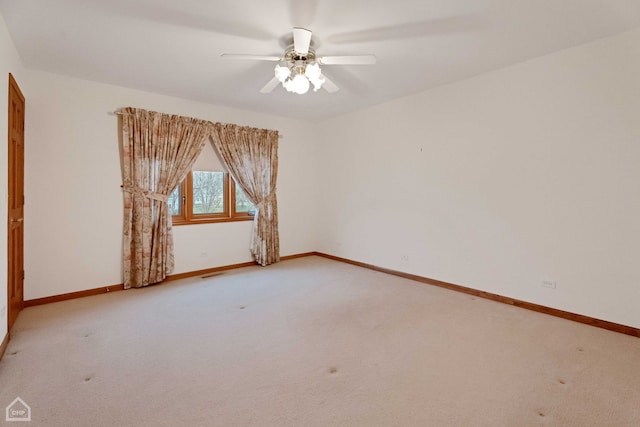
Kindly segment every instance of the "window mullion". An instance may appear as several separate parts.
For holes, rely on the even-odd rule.
[[[187,197],[187,192],[186,177],[181,183],[179,187],[180,187],[180,217],[181,221],[186,222],[187,220],[187,207],[186,203]]]
[[[236,215],[236,197],[235,186],[235,182],[230,176],[229,179],[229,183],[228,187],[230,195],[230,217],[235,217]]]
[[[230,191],[230,177],[228,172],[225,172],[224,177],[224,197],[225,203],[224,210],[226,218],[232,218],[232,195]]]
[[[185,180],[186,184],[185,195],[186,199],[185,210],[185,218],[188,223],[192,220],[193,208],[193,183],[192,174],[193,173],[189,172]]]

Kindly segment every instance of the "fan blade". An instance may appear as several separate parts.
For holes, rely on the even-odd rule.
[[[280,82],[276,77],[273,77],[260,91],[260,93],[267,94],[273,91],[274,89]]]
[[[334,93],[338,91],[339,89],[336,84],[332,81],[325,75],[323,73],[324,82],[322,86],[323,89],[330,93]]]
[[[323,65],[331,65],[335,64],[348,65],[371,65],[376,63],[378,61],[374,55],[360,55],[358,56],[326,56],[318,58],[318,62]]]
[[[294,27],[293,31],[294,49],[296,52],[302,55],[307,55],[310,47],[312,32],[304,28]]]
[[[220,55],[221,57],[233,59],[252,60],[275,61],[281,60],[281,58],[277,56],[258,55],[246,54],[233,54],[225,53]]]

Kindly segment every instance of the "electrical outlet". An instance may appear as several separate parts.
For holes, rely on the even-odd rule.
[[[208,257],[208,253],[206,252],[201,252],[200,255],[201,258],[206,258]]]
[[[409,257],[408,255],[405,255],[401,256],[401,261],[404,263],[408,263],[409,261]]]
[[[552,289],[556,289],[556,281],[554,280],[550,280],[546,279],[542,281],[542,286],[548,288]]]
[[[6,315],[6,306],[3,306],[0,310],[0,318],[4,318]]]

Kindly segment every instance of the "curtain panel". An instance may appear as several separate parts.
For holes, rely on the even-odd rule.
[[[257,263],[264,266],[280,261],[279,248],[278,215],[277,206],[276,189],[278,162],[278,132],[272,130],[251,128],[230,124],[223,124],[217,123],[212,126],[212,138],[214,145],[220,154],[230,173],[249,199],[256,207],[250,250]]]
[[[210,122],[196,119],[159,113],[133,108],[127,108],[122,111],[122,167],[124,202],[123,261],[125,289],[144,286],[162,281],[173,269],[174,264],[173,253],[172,220],[167,203],[168,197],[176,186],[184,179],[202,150],[205,140],[210,133]]]

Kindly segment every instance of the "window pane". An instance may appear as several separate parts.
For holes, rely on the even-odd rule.
[[[193,214],[203,214],[224,213],[224,172],[198,171],[192,171],[193,185]]]
[[[236,188],[235,192],[236,202],[236,212],[241,213],[247,213],[247,212],[251,213],[255,212],[255,206],[249,201],[244,193],[240,187],[236,184],[235,188]]]
[[[181,187],[179,184],[174,190],[169,197],[167,201],[169,207],[169,211],[171,215],[181,215],[181,195],[180,193]]]

